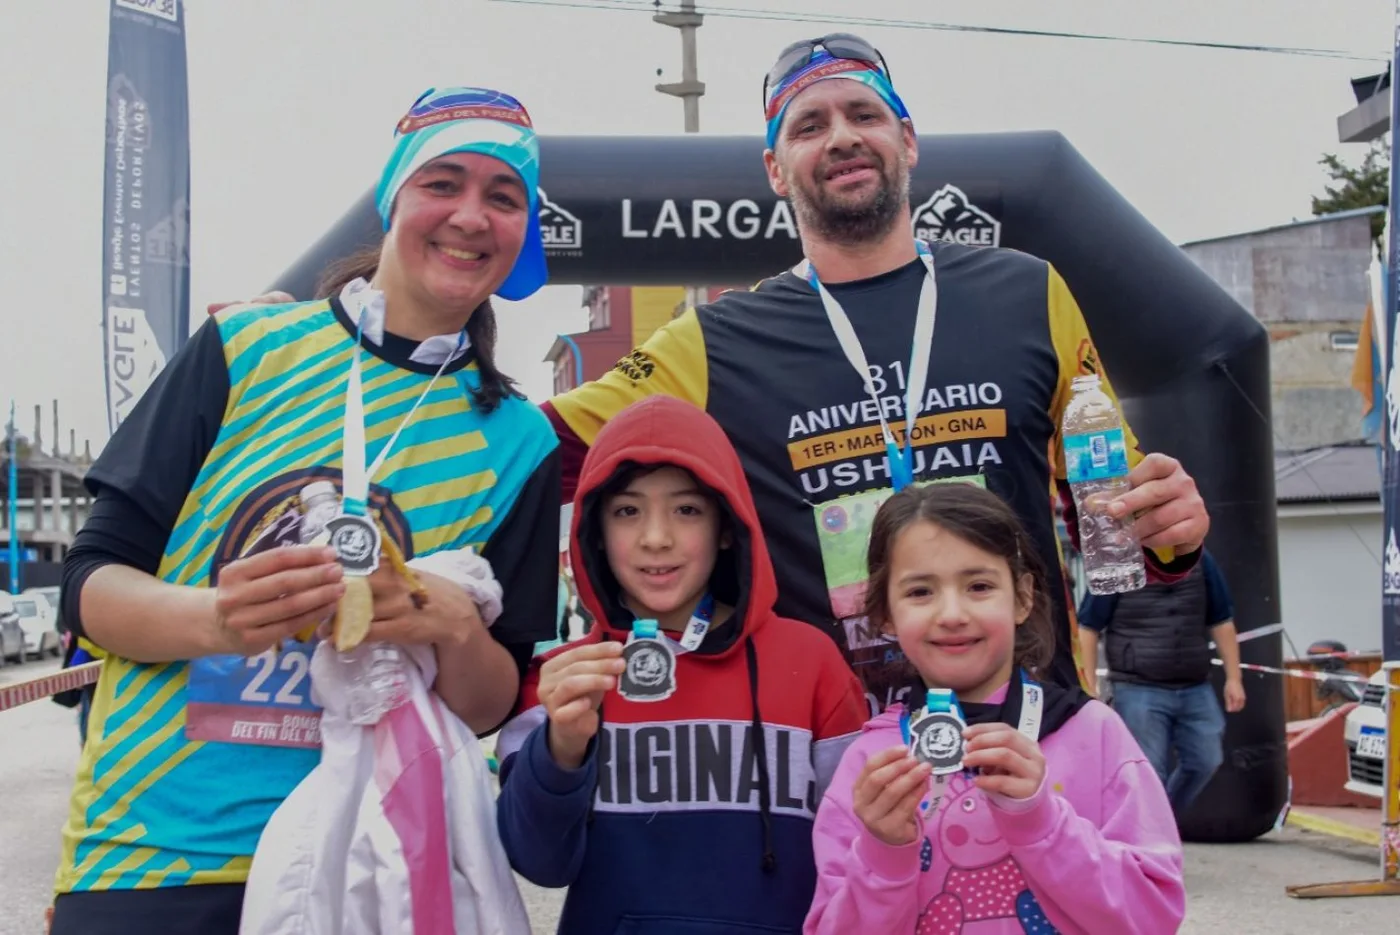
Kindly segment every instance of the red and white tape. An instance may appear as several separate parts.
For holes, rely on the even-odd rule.
[[[79,688],[96,682],[102,665],[100,660],[59,671],[53,674],[37,677],[0,688],[0,712],[27,703],[46,698],[58,693]]]

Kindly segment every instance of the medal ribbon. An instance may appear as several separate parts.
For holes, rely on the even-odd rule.
[[[362,303],[356,322],[356,343],[354,356],[349,372],[343,438],[343,510],[346,514],[366,515],[371,480],[387,459],[400,436],[447,367],[462,351],[467,337],[465,327],[460,333],[456,350],[445,359],[410,410],[400,422],[369,468],[365,467],[366,449],[363,393],[361,367],[363,321],[366,309]]]
[[[797,270],[819,295],[831,326],[849,362],[861,378],[867,395],[875,404],[890,466],[892,488],[897,492],[913,483],[913,465],[910,449],[915,421],[923,402],[937,311],[937,287],[932,253],[926,242],[915,240],[916,249],[928,272],[921,289],[909,364],[906,373],[904,448],[898,446],[875,388],[867,358],[848,316],[841,305],[822,284],[812,263],[805,259]]]

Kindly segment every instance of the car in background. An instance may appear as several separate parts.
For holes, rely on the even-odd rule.
[[[1386,673],[1382,668],[1369,678],[1360,701],[1346,716],[1344,724],[1344,737],[1348,753],[1348,779],[1344,787],[1352,792],[1380,799],[1383,795],[1383,773],[1386,744],[1386,720],[1384,702],[1386,687]],[[1400,699],[1393,699],[1393,703],[1400,703]]]
[[[11,658],[23,662],[25,655],[24,634],[19,622],[19,618],[14,605],[14,597],[8,592],[0,590],[0,666]]]
[[[20,594],[11,598],[23,636],[23,654],[35,658],[42,657],[46,652],[56,657],[62,653],[62,639],[56,625],[56,616],[52,607],[41,594]]]

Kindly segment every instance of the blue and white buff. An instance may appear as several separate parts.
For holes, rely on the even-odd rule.
[[[767,148],[774,149],[786,109],[802,91],[819,81],[834,78],[854,80],[871,87],[901,120],[909,120],[910,116],[905,105],[894,89],[887,75],[877,67],[863,61],[835,57],[823,49],[814,54],[809,63],[778,85],[770,89],[765,111]]]
[[[529,219],[522,249],[509,275],[495,294],[508,301],[527,298],[548,282],[548,274],[539,221],[539,143],[527,111],[520,102],[505,93],[483,88],[458,87],[428,90],[422,94],[396,126],[393,149],[376,188],[376,205],[386,232],[389,228],[394,202],[402,186],[419,169],[432,160],[451,153],[473,152],[500,160],[520,175],[529,199]]]

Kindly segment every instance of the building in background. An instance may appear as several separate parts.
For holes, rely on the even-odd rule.
[[[1271,345],[1272,414],[1276,450],[1291,452],[1354,442],[1363,438],[1363,401],[1351,384],[1352,368],[1369,299],[1368,269],[1372,258],[1370,219],[1380,207],[1329,215],[1262,230],[1182,245],[1183,251],[1268,329]]]
[[[1264,325],[1270,337],[1280,591],[1279,618],[1285,627],[1287,653],[1303,651],[1316,639],[1339,639],[1352,651],[1374,651],[1380,648],[1381,593],[1376,586],[1383,559],[1379,453],[1364,424],[1365,399],[1353,382],[1359,347],[1369,357],[1370,346],[1360,339],[1370,302],[1371,218],[1381,207],[1323,216],[1257,231],[1185,244],[1181,249]]]
[[[9,489],[9,435],[0,438],[0,521],[0,591],[9,589],[8,551],[11,538],[17,539],[21,563],[21,588],[58,585],[60,580],[63,560],[90,512],[91,495],[82,482],[92,461],[90,446],[78,455],[76,434],[70,429],[67,453],[62,452],[56,440],[60,437],[57,406],[55,401],[53,441],[46,452],[41,430],[41,407],[35,406],[33,434],[16,434],[16,489]],[[9,509],[13,497],[16,528],[10,528]]]
[[[555,393],[562,393],[583,383],[599,378],[636,347],[642,344],[658,329],[693,305],[711,301],[734,286],[687,287],[589,286],[583,290],[583,306],[588,309],[588,331],[558,336],[543,359],[553,366],[553,388]]]

